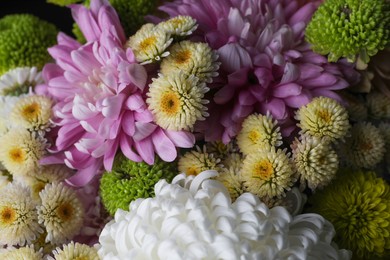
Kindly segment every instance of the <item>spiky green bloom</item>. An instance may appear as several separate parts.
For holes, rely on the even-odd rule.
[[[365,63],[368,63],[369,57],[375,55],[380,50],[384,49],[390,40],[390,2],[385,0],[326,0],[318,9],[306,29],[306,40],[313,45],[312,47],[314,51],[324,55],[328,54],[328,61],[337,61],[340,57],[345,57],[351,62],[355,61],[357,57]]]
[[[390,253],[390,186],[382,179],[377,177],[374,172],[353,171],[344,169],[339,171],[335,180],[322,191],[318,191],[310,198],[309,203],[313,205],[310,210],[323,216],[334,225],[336,232],[335,241],[340,247],[352,250],[354,259],[389,259]]]
[[[18,67],[31,67],[36,66],[40,70],[44,64],[52,59],[46,49],[56,43],[57,28],[54,25],[29,14],[14,14],[5,16],[0,21],[0,75],[11,69]]]
[[[128,211],[130,202],[138,198],[145,198],[154,196],[154,185],[161,179],[166,179],[169,183],[177,173],[177,168],[175,163],[168,163],[156,158],[154,165],[149,165],[143,162],[134,162],[126,158],[122,155],[119,155],[115,160],[113,168],[111,172],[105,172],[101,178],[100,187],[100,193],[103,204],[107,210],[111,215],[115,214],[116,210],[120,208]]]
[[[69,6],[67,5],[78,3],[82,1],[83,0],[47,0],[47,3],[56,4],[54,5],[63,6]]]

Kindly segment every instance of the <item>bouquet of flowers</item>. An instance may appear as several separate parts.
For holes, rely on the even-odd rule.
[[[74,21],[73,36],[58,31],[56,26],[30,14],[12,14],[0,18],[0,259],[390,259],[390,2],[385,0],[176,0],[163,2],[150,0],[47,0],[70,9]]]

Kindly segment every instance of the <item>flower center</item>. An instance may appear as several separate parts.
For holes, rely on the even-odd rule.
[[[10,150],[9,153],[10,160],[16,163],[23,163],[25,160],[26,156],[24,151],[20,148],[14,148]]]
[[[175,56],[175,62],[180,65],[183,64],[187,63],[190,59],[192,55],[190,54],[192,54],[190,50],[184,50],[180,52],[178,52]]]
[[[259,140],[261,136],[259,132],[260,131],[254,130],[253,130],[249,132],[248,137],[253,143],[255,143]]]
[[[147,51],[150,47],[151,46],[155,44],[157,40],[158,39],[154,36],[150,36],[152,37],[149,37],[140,42],[139,47],[140,50],[143,51]]]
[[[178,113],[180,109],[180,99],[178,94],[177,93],[169,92],[168,93],[164,93],[162,97],[161,96],[160,108],[161,106],[161,111],[169,115],[174,115]]]
[[[60,219],[65,222],[72,218],[73,216],[74,209],[70,203],[62,203],[57,209],[57,214]]]
[[[258,162],[254,165],[252,177],[255,178],[257,178],[268,181],[272,176],[274,172],[273,166],[271,162],[266,159],[259,162]]]
[[[188,168],[187,169],[187,175],[198,175],[200,171],[199,170],[197,167],[193,166],[192,166]]]
[[[26,106],[22,109],[22,115],[25,119],[30,121],[35,119],[39,116],[40,110],[39,104],[35,102]]]
[[[316,114],[319,119],[326,123],[330,123],[331,121],[331,113],[330,115],[329,111],[325,110],[318,110]]]
[[[3,207],[0,211],[0,224],[12,224],[16,219],[16,217],[17,215],[15,211],[12,207],[6,206],[7,207]]]

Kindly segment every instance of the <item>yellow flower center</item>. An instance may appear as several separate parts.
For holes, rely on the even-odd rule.
[[[24,107],[21,112],[22,112],[23,119],[24,118],[29,121],[33,121],[35,119],[39,116],[41,110],[39,104],[35,102],[32,103]]]
[[[257,178],[268,181],[272,176],[274,172],[273,166],[271,162],[269,160],[265,159],[256,163],[253,168],[252,178]]]
[[[147,38],[140,42],[139,47],[140,51],[147,51],[150,47],[151,46],[155,44],[157,40],[158,39],[154,36],[151,36]]]
[[[249,132],[248,137],[253,143],[255,143],[260,139],[261,135],[259,132],[260,131],[254,130],[253,130]]]
[[[4,224],[8,225],[13,223],[16,219],[17,218],[17,214],[13,208],[8,206],[4,207],[0,210],[0,224]]]
[[[319,119],[323,121],[321,122],[330,123],[331,121],[331,112],[330,114],[328,110],[318,110],[316,114]]]
[[[185,50],[181,51],[177,53],[176,52],[175,58],[175,62],[180,65],[187,63],[190,59],[192,55],[191,51],[189,50]]]
[[[167,92],[162,95],[160,103],[160,108],[162,112],[169,115],[173,115],[177,114],[180,110],[181,106],[180,98],[178,94],[173,92]]]
[[[169,21],[175,26],[173,27],[177,27],[175,28],[179,27],[182,23],[183,25],[183,19],[178,18],[174,18]]]
[[[24,150],[18,147],[19,148],[14,148],[9,151],[9,157],[12,162],[17,163],[23,163],[25,161],[26,155]]]
[[[190,166],[192,167],[187,168],[186,174],[189,175],[195,175],[195,176],[199,174],[199,172],[200,172],[198,168],[194,166]]]
[[[74,260],[89,260],[89,257],[85,256],[77,256],[72,258]]]
[[[61,204],[57,209],[57,214],[60,219],[64,222],[68,221],[69,220],[73,217],[74,209],[72,205],[69,203],[68,202]]]

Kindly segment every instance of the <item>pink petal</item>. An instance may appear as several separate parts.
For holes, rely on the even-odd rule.
[[[129,96],[125,103],[126,107],[131,110],[136,111],[137,111],[142,108],[143,110],[146,106],[145,102],[143,98],[140,94],[141,93],[136,93],[134,94]]]
[[[71,177],[65,180],[70,185],[77,187],[82,187],[88,184],[93,178],[95,176],[99,173],[99,170],[101,166],[101,162],[97,161],[96,163],[92,164],[86,168],[77,171],[77,173]]]
[[[273,96],[274,96],[278,98],[284,98],[292,96],[296,96],[300,94],[303,87],[295,83],[286,83],[288,84],[279,85],[274,88],[272,92]]]
[[[135,132],[135,125],[133,112],[128,111],[124,114],[122,122],[122,130],[129,136],[133,136]]]
[[[251,57],[245,48],[241,47],[238,43],[231,43],[225,45],[218,49],[219,59],[222,63],[221,67],[225,70],[230,73],[238,70],[242,68],[248,68],[252,67],[252,64]]]
[[[158,129],[152,136],[153,144],[157,154],[158,154],[161,159],[167,162],[171,162],[175,160],[177,156],[177,153],[176,148],[172,141],[166,136],[162,129]]]
[[[311,99],[311,95],[305,94],[300,94],[302,95],[286,97],[284,100],[287,106],[294,108],[299,108],[309,103]]]
[[[142,160],[142,159],[138,154],[134,152],[132,147],[133,143],[132,139],[127,136],[123,135],[122,135],[120,139],[120,144],[121,150],[124,155],[131,160],[135,162],[141,162]]]
[[[191,148],[194,146],[195,142],[195,136],[190,132],[184,131],[180,131],[164,130],[164,132],[169,139],[173,142],[176,147],[187,148]]]
[[[112,170],[112,168],[117,150],[118,150],[119,143],[119,139],[118,137],[115,141],[107,143],[108,149],[104,155],[103,163],[104,165],[105,170],[110,171]]]
[[[297,65],[295,65],[291,63],[286,63],[286,64],[284,68],[284,73],[280,82],[283,83],[288,83],[297,80],[300,75],[300,71]]]
[[[152,138],[146,138],[142,140],[134,142],[135,147],[138,153],[142,158],[144,161],[150,165],[151,165],[154,163],[154,159],[155,155],[154,152],[155,152],[152,140],[150,139]]]
[[[149,136],[154,132],[157,127],[158,126],[153,123],[147,123],[139,122],[135,122],[135,132],[133,138],[135,141],[139,141]]]
[[[122,105],[125,99],[125,95],[124,94],[120,94],[115,96],[110,96],[106,98],[103,99],[102,105],[104,106],[102,110],[102,114],[106,117],[112,119],[116,119],[118,118],[120,114],[122,109]]]

